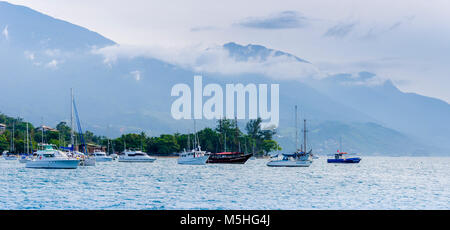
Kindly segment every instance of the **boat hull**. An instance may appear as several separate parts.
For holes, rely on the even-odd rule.
[[[4,156],[2,157],[6,160],[16,160],[19,158],[16,156]]]
[[[118,161],[121,162],[139,163],[151,163],[155,161],[157,159],[155,158],[148,158],[132,159],[127,159],[121,158],[119,157]]]
[[[275,160],[267,163],[267,166],[272,167],[308,167],[310,166],[312,162],[310,161],[302,161],[284,160]]]
[[[231,156],[216,154],[211,154],[207,161],[207,163],[227,164],[242,164],[246,163],[247,160],[253,156],[253,154],[241,155],[243,154],[235,155],[229,155]]]
[[[69,159],[67,160],[47,160],[49,161],[43,160],[34,160],[26,162],[26,168],[36,168],[55,169],[74,169],[78,168],[79,160],[73,159]]]
[[[95,157],[95,161],[98,162],[111,162],[113,160],[112,157]]]
[[[179,157],[178,160],[178,164],[187,165],[205,165],[207,161],[209,158],[208,154],[207,156],[193,157]]]
[[[26,163],[30,161],[30,159],[26,158],[20,158],[18,161],[21,163]]]
[[[92,158],[84,158],[86,159],[81,159],[79,163],[80,166],[95,166],[96,162],[96,159]]]
[[[359,163],[361,160],[361,158],[348,158],[344,159],[327,159],[327,163]]]

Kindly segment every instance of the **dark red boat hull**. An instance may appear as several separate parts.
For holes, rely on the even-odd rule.
[[[230,164],[244,164],[249,158],[253,156],[253,154],[226,154],[228,155],[220,154],[211,154],[206,163]]]

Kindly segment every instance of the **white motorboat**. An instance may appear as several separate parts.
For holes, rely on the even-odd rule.
[[[132,151],[126,150],[119,156],[118,161],[121,162],[153,162],[157,159],[149,156],[145,153],[141,151]]]
[[[193,165],[205,165],[210,155],[205,151],[201,151],[199,146],[198,150],[194,149],[191,151],[181,153],[178,159],[178,164]]]
[[[95,150],[97,151],[94,151],[93,156],[94,157],[96,162],[109,162],[113,160],[114,159],[110,156],[107,156],[105,152],[99,151]]]
[[[73,158],[69,158],[64,152],[60,151],[54,149],[52,145],[43,145],[43,149],[36,152],[37,158],[33,159],[26,162],[26,168],[35,168],[58,169],[77,169],[79,162],[79,160]]]

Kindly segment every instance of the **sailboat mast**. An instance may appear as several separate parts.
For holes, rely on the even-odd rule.
[[[190,151],[191,150],[190,145],[190,134],[188,129],[187,142],[187,150]]]
[[[298,130],[297,119],[298,121],[297,116],[297,105],[295,105],[295,151],[298,151]]]
[[[29,135],[28,131],[29,133],[28,128],[28,122],[26,125],[26,140],[27,148],[26,149],[28,155],[29,153]]]
[[[15,127],[15,121],[13,121],[13,128],[12,137],[11,141],[12,139],[11,149],[12,151],[10,152],[14,152],[15,148],[14,145],[14,141]]]
[[[197,147],[197,141],[196,134],[197,136],[196,131],[196,122],[194,118],[193,122],[194,120],[194,146],[193,146],[195,150]]]
[[[73,104],[74,98],[73,94],[73,90],[71,87],[71,104],[70,102],[71,106],[71,134],[70,132],[71,138],[71,142],[72,150],[74,150],[74,146],[75,142],[74,137],[74,121],[73,117],[74,113],[73,108]]]
[[[304,150],[305,154],[307,150],[307,146],[306,131],[307,133],[306,126],[306,119],[304,119],[304,131],[303,129],[304,133]]]
[[[238,152],[241,152],[239,138],[239,133],[237,120],[237,116],[235,116],[235,126],[236,136],[236,140],[238,144]]]
[[[224,129],[224,152],[228,151],[227,150],[226,145],[226,132]]]

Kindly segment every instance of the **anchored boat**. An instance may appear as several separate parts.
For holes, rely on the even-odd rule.
[[[26,162],[26,168],[35,168],[58,169],[77,169],[79,162],[79,160],[73,158],[69,158],[64,152],[56,150],[52,145],[46,144],[42,144],[43,149],[36,152],[37,157],[33,159]]]
[[[311,154],[311,150],[307,153],[305,153],[301,151],[295,153],[289,154],[282,154],[282,159],[269,161],[266,166],[275,167],[309,167],[312,163]],[[274,156],[278,158],[278,155]]]
[[[334,158],[327,159],[327,162],[330,163],[358,163],[362,160],[361,159],[360,157],[346,157],[348,153],[344,152],[340,152],[338,151],[335,155],[334,153]]]
[[[304,136],[304,143],[301,149],[299,150],[298,151],[298,146],[297,123],[297,106],[295,106],[295,129],[296,147],[297,151],[293,153],[286,153],[282,154],[282,158],[280,159],[272,160],[267,163],[267,166],[272,167],[308,167],[312,164],[313,160],[312,148],[308,151],[301,150],[304,148],[306,150],[307,146],[306,131],[307,133],[306,124],[306,118],[304,121],[304,130],[303,128]],[[279,154],[273,157],[278,158]]]
[[[189,165],[205,165],[210,156],[210,154],[205,151],[202,151],[201,148],[195,128],[195,119],[194,121],[194,139],[193,143],[194,149],[191,149],[193,150],[187,152],[185,151],[180,154],[178,159],[177,162],[178,164]],[[187,138],[188,148],[190,148],[190,134],[188,134],[188,140]]]
[[[207,160],[211,156],[207,154],[206,151],[201,151],[200,147],[199,145],[198,149],[194,149],[191,151],[181,153],[177,161],[179,163],[177,164],[192,165],[202,165],[206,164]]]
[[[96,162],[109,162],[113,160],[114,159],[110,156],[107,156],[105,152],[100,151],[96,150],[95,152],[94,150],[93,156]]]
[[[347,157],[351,155],[346,152],[341,152],[339,149],[342,149],[342,138],[341,136],[340,141],[339,148],[336,153],[333,156],[335,157],[327,159],[327,162],[330,163],[358,163],[362,160],[360,159],[362,158],[354,156],[352,157]]]
[[[210,155],[208,160],[207,163],[214,163],[233,164],[244,164],[247,160],[253,156],[253,154],[252,153],[246,154],[242,152],[222,152],[218,153],[214,153]]]
[[[118,161],[121,162],[148,162],[150,163],[155,161],[156,159],[149,156],[145,153],[141,151],[132,151],[126,150],[119,156]]]

